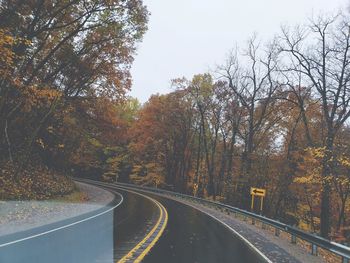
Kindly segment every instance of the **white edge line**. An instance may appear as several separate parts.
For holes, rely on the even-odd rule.
[[[264,254],[257,248],[248,240],[244,237],[238,232],[230,226],[218,218],[213,215],[210,214],[193,206],[189,205],[190,206],[196,209],[201,212],[206,214],[219,222],[229,229],[247,244],[252,249],[256,252],[269,263],[272,263],[272,261]]]
[[[119,195],[121,198],[120,202],[116,205],[115,206],[110,208],[107,210],[93,216],[74,222],[60,227],[56,228],[37,234],[20,239],[9,242],[8,243],[0,244],[0,248],[11,245],[17,243],[27,240],[31,239],[48,234],[62,229],[70,227],[75,225],[92,219],[102,215],[109,212],[113,210],[120,205],[123,201],[123,196],[119,193],[113,191],[114,193]]]
[[[160,194],[155,193],[145,190],[139,190],[141,191],[153,194],[160,196],[179,202],[183,204],[191,207],[211,217],[219,222],[229,229],[235,234],[252,249],[257,253],[265,260],[269,263],[274,263],[270,259],[257,248],[248,240],[244,237],[238,232],[230,226],[224,222],[213,215],[210,214],[190,204],[185,204],[187,203],[182,202],[170,197],[170,198]],[[120,190],[120,188],[123,189],[124,187],[117,186]]]

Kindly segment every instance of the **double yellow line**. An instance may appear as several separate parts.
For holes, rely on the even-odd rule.
[[[127,262],[133,258],[133,256],[142,246],[144,244],[149,240],[160,225],[161,225],[161,228],[157,234],[152,240],[149,245],[145,248],[137,258],[133,260],[134,263],[138,263],[142,261],[142,260],[149,252],[158,240],[162,234],[167,224],[168,220],[168,215],[167,211],[163,205],[156,200],[147,196],[135,192],[135,193],[143,196],[149,199],[156,204],[160,211],[160,215],[158,220],[156,224],[143,240],[138,243],[132,250],[116,263],[123,263]]]

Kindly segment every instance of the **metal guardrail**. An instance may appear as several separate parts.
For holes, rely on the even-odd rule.
[[[256,220],[261,222],[263,226],[269,225],[275,229],[275,235],[279,236],[280,231],[283,231],[291,235],[291,243],[296,244],[296,238],[304,240],[311,244],[311,255],[318,255],[318,247],[322,248],[328,251],[341,257],[343,263],[350,263],[350,247],[328,240],[314,234],[308,233],[295,227],[290,226],[281,222],[241,209],[217,202],[196,197],[188,195],[170,191],[157,188],[147,187],[130,184],[122,183],[116,183],[117,185],[124,186],[156,193],[168,195],[179,198],[186,199],[193,201],[216,208],[219,208],[227,212],[230,212],[235,214],[239,214],[247,218],[248,217],[252,219],[252,223],[254,224]]]

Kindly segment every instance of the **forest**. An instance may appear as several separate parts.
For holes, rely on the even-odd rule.
[[[0,199],[48,198],[71,191],[72,183],[67,176],[74,176],[147,185],[185,193],[226,203],[245,209],[250,210],[250,186],[268,190],[262,214],[337,241],[350,241],[350,85],[350,17],[348,13],[315,16],[309,19],[307,24],[283,26],[273,39],[266,41],[253,34],[245,46],[233,48],[221,64],[209,72],[201,73],[189,78],[174,76],[171,93],[152,95],[145,104],[127,95],[132,86],[130,70],[138,45],[147,29],[149,13],[141,0],[67,1],[36,0],[30,1],[9,0],[1,2],[0,17]]]

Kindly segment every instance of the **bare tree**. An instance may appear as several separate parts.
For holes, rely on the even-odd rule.
[[[350,77],[350,58],[349,54],[350,42],[350,21],[348,16],[341,14],[334,16],[321,16],[311,19],[309,23],[306,27],[296,27],[293,31],[285,27],[282,30],[281,43],[282,43],[281,50],[286,55],[287,70],[292,73],[297,73],[301,75],[303,84],[311,87],[311,92],[315,99],[319,99],[326,128],[326,136],[323,143],[326,151],[323,161],[322,174],[323,178],[321,200],[321,235],[328,238],[330,231],[330,199],[332,190],[331,185],[334,165],[332,159],[334,152],[334,142],[338,131],[344,124],[350,115],[350,91],[349,87]]]
[[[238,100],[245,113],[242,118],[240,134],[244,142],[244,148],[242,154],[242,160],[240,178],[240,183],[242,190],[242,198],[245,200],[243,206],[247,206],[247,198],[246,190],[251,179],[252,165],[253,160],[252,155],[256,149],[258,142],[258,133],[263,133],[271,128],[275,123],[271,118],[274,112],[273,108],[274,96],[279,86],[276,76],[277,70],[278,55],[275,42],[270,43],[266,50],[262,50],[255,35],[249,40],[247,50],[243,55],[242,59],[248,61],[245,63],[246,67],[240,67],[237,54],[232,52],[225,66],[219,67],[218,71],[221,77],[227,81],[229,86]]]

